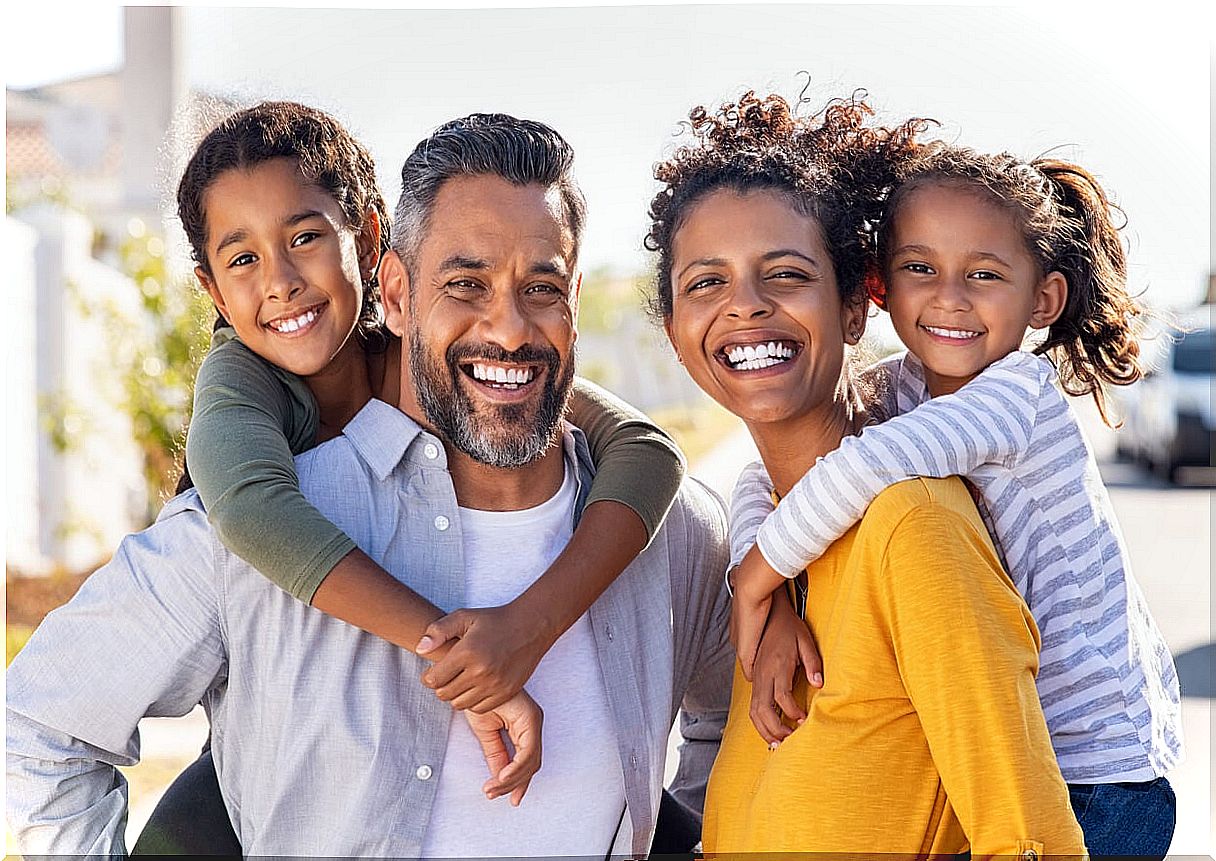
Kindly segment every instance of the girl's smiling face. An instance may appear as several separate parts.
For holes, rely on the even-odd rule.
[[[901,342],[922,361],[930,395],[952,393],[994,362],[1020,347],[1027,328],[1046,328],[1061,314],[1067,294],[1067,282],[1059,272],[1042,274],[1027,247],[1014,213],[988,197],[984,191],[954,182],[936,182],[911,191],[896,207],[885,262],[886,306]]]
[[[666,322],[667,333],[683,364],[700,387],[720,404],[749,423],[769,423],[801,418],[834,402],[842,375],[846,334],[864,329],[864,304],[848,305],[840,298],[832,261],[816,218],[798,213],[782,195],[771,191],[737,192],[722,188],[693,205],[672,241],[672,315]]]
[[[295,159],[277,158],[249,167],[225,171],[207,188],[203,200],[207,228],[206,251],[210,272],[198,266],[194,273],[247,347],[271,363],[304,377],[315,375],[327,366],[349,341],[362,306],[362,273],[370,276],[375,264],[378,225],[372,216],[359,234],[350,227],[337,201],[327,191],[303,179]]]

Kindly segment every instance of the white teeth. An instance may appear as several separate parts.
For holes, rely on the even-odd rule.
[[[284,319],[272,321],[266,325],[274,330],[283,333],[287,333],[294,332],[312,323],[317,317],[317,311],[311,310],[294,318]]]
[[[980,332],[957,329],[952,329],[929,326],[922,327],[931,333],[939,336],[953,339],[964,340],[977,337],[983,333]]]
[[[752,370],[771,366],[792,358],[795,353],[795,349],[786,343],[768,342],[767,344],[735,346],[726,351],[727,359],[735,369],[744,370]]]
[[[476,379],[494,384],[514,387],[529,382],[534,374],[532,368],[505,368],[501,366],[494,366],[478,363],[474,363],[472,367],[472,376]]]

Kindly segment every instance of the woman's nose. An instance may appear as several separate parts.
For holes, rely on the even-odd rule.
[[[772,306],[763,292],[759,283],[754,278],[740,278],[735,281],[731,288],[726,308],[726,315],[739,319],[753,319],[766,316],[772,312]]]

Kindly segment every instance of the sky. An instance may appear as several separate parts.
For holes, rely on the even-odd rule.
[[[942,121],[942,135],[981,149],[1006,149],[1027,157],[1049,152],[1077,161],[1098,175],[1127,213],[1132,285],[1156,304],[1181,306],[1199,301],[1211,270],[1210,26],[1187,5],[1157,2],[1116,14],[1106,5],[1062,1],[1008,6],[897,4],[658,5],[644,6],[503,8],[503,4],[462,3],[458,9],[185,7],[180,10],[183,71],[192,87],[245,102],[270,97],[307,101],[334,113],[367,143],[375,157],[386,196],[395,199],[399,165],[417,141],[444,120],[478,110],[503,111],[548,122],[570,139],[590,209],[583,264],[643,272],[649,260],[641,250],[647,204],[655,189],[650,166],[674,148],[679,124],[692,106],[732,99],[748,88],[797,96],[809,74],[812,106],[863,87],[883,120],[925,115]],[[120,6],[51,3],[25,4],[6,12],[5,85],[21,87],[117,67],[122,61]]]

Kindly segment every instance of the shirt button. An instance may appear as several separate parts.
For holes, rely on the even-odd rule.
[[[636,753],[630,753],[630,764],[632,768],[636,769],[638,766],[638,759]]]
[[[432,776],[433,772],[432,768],[428,765],[420,765],[416,771],[416,776],[419,780],[426,781]]]
[[[427,458],[433,460],[437,458],[439,453],[438,447],[433,444],[427,444],[424,449],[424,453]]]
[[[611,642],[613,641],[614,635],[613,629],[611,625],[607,625],[605,628],[605,634],[608,641]]]
[[[450,525],[449,519],[446,516],[440,515],[434,518],[434,525],[437,530],[442,531],[446,531]]]

